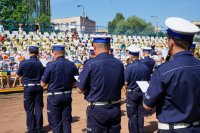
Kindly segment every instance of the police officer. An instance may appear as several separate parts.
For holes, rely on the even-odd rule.
[[[96,57],[88,60],[85,64],[83,70],[80,75],[77,84],[78,89],[80,93],[85,93],[85,98],[89,103],[87,110],[87,133],[119,133],[121,126],[121,111],[120,107],[121,91],[122,87],[124,84],[124,69],[123,65],[120,61],[109,54],[110,44],[110,36],[99,36],[94,36],[93,42],[94,50]]]
[[[20,77],[24,76],[23,77],[24,87],[24,107],[26,112],[27,118],[27,125],[28,133],[38,133],[42,132],[43,124],[43,90],[41,86],[40,85],[40,81],[44,70],[42,64],[38,58],[37,58],[39,51],[38,52],[38,47],[34,46],[29,46],[29,49],[30,59],[22,61],[19,66],[19,68],[17,72],[17,76]]]
[[[91,46],[90,48],[89,46],[89,56],[90,58],[94,58],[95,56],[94,49],[95,48]]]
[[[73,62],[70,61],[64,58],[65,53],[65,49],[64,45],[58,44],[53,46],[53,54],[55,61],[48,63],[43,76],[41,80],[41,86],[43,87],[47,85],[48,83],[48,96],[47,100],[48,120],[50,125],[52,129],[53,133],[71,133],[71,121],[72,123],[71,106],[72,101],[71,94],[72,88],[74,84],[75,80],[73,76],[78,75],[78,70]]]
[[[168,28],[167,32],[168,36],[168,41],[169,51],[173,56],[171,60],[166,63],[162,65],[154,72],[150,82],[150,85],[145,95],[144,102],[144,109],[151,109],[156,106],[157,117],[159,121],[158,125],[159,133],[199,133],[200,131],[200,84],[199,86],[200,80],[200,61],[194,58],[193,54],[188,50],[193,41],[194,34],[200,31],[200,29],[196,26],[190,22],[184,19],[175,17],[170,17],[165,22]]]
[[[144,131],[144,109],[142,103],[143,98],[143,94],[141,90],[138,86],[136,82],[137,81],[148,81],[150,76],[149,70],[147,66],[141,62],[138,58],[139,58],[140,49],[137,47],[132,45],[126,49],[129,51],[130,60],[132,63],[128,65],[125,71],[125,85],[127,89],[127,114],[129,119],[128,123],[129,131],[131,133],[143,133]]]
[[[143,64],[144,62],[145,66],[146,64],[149,69],[151,75],[153,72],[154,67],[155,63],[155,62],[152,58],[151,59],[149,55],[150,53],[152,48],[150,47],[143,47],[142,54],[143,52],[143,57],[144,57],[141,61]]]

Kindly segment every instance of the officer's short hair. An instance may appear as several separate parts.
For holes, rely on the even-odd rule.
[[[58,51],[54,51],[60,56],[61,56],[65,55],[65,51],[60,51],[62,50]]]
[[[173,39],[174,43],[175,41],[175,45],[177,45],[177,46],[182,48],[186,50],[188,50],[191,45],[191,42],[185,41],[186,40],[177,39],[173,37],[168,35],[168,38]]]
[[[37,55],[40,53],[37,51],[30,51],[29,49],[29,53]]]
[[[186,50],[190,49],[189,48],[192,44],[194,36],[196,33],[200,32],[200,29],[195,25],[189,21],[182,18],[174,17],[169,17],[171,18],[167,18],[165,22],[166,26],[168,27],[167,32],[168,37],[174,40],[175,44],[180,47]]]
[[[37,55],[39,54],[39,48],[36,46],[31,45],[30,47],[29,45],[29,53]]]
[[[99,48],[103,48],[110,49],[110,44],[102,43],[95,43],[95,45]]]

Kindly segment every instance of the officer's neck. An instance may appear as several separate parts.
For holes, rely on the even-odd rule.
[[[56,60],[60,58],[64,58],[64,56],[58,56],[55,58]]]
[[[169,52],[172,56],[173,56],[178,53],[183,51],[187,51],[187,49],[183,49],[185,48],[179,46],[179,44],[177,44],[173,39],[169,39],[171,40],[169,44],[168,42]]]
[[[30,57],[37,57],[37,55],[35,54],[30,54]]]
[[[187,51],[188,50],[178,47],[174,47],[171,52],[172,55],[174,55],[178,53],[183,51]]]
[[[149,57],[149,53],[144,53],[144,55],[143,53],[144,57]]]
[[[105,49],[98,49],[100,50],[96,50],[95,54],[96,56],[102,53],[106,53],[109,54],[109,50]]]
[[[132,57],[131,59],[131,63],[132,62],[139,60],[138,57]]]

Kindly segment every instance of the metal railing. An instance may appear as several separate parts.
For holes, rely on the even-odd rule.
[[[127,28],[120,28],[112,27],[108,28],[107,26],[103,26],[85,25],[84,27],[81,25],[72,24],[64,23],[52,23],[42,22],[44,23],[39,23],[40,31],[42,33],[47,32],[51,33],[52,32],[58,33],[61,32],[73,32],[75,31],[84,34],[104,33],[106,33],[106,32],[112,35],[128,35],[153,36],[157,36],[156,33],[157,35],[156,31],[152,32],[153,31],[149,32],[145,31],[145,29],[139,28],[131,28],[133,29]],[[18,31],[20,23],[22,26],[23,31],[27,32],[33,32],[35,29],[35,22],[29,21],[25,22],[21,22],[13,20],[0,20],[3,23],[4,29],[10,31],[12,34],[12,31]],[[161,37],[166,36],[165,31],[166,30],[160,30],[162,31],[158,32],[158,36]]]

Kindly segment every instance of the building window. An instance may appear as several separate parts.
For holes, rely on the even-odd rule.
[[[71,25],[76,25],[76,22],[71,22]]]

